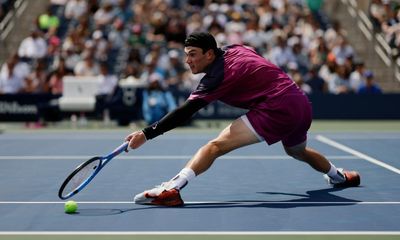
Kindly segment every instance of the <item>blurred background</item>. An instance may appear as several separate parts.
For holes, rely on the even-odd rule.
[[[196,0],[18,0],[0,0],[0,123],[20,123],[27,128],[42,128],[67,122],[75,127],[84,127],[93,121],[99,122],[104,126],[126,126],[139,123],[145,125],[154,122],[185,100],[191,91],[195,89],[202,75],[193,75],[184,62],[183,42],[187,35],[195,31],[209,31],[215,36],[220,47],[231,44],[245,44],[251,46],[260,54],[285,70],[309,97],[312,103],[315,119],[400,119],[400,2],[392,0]],[[232,119],[242,114],[244,110],[232,108],[217,102],[200,111],[193,119]]]

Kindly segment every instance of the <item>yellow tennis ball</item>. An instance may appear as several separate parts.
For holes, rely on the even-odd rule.
[[[78,208],[78,206],[76,202],[72,200],[68,201],[67,201],[64,206],[65,213],[71,214],[76,212]]]

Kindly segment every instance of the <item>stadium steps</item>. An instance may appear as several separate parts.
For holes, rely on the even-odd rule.
[[[5,39],[1,42],[0,49],[1,47],[0,56],[0,65],[12,54],[16,52],[22,40],[27,37],[30,33],[30,31],[35,25],[36,18],[41,14],[45,12],[49,3],[49,0],[18,0],[18,5],[24,7],[20,7],[18,11],[13,15],[12,22],[13,26],[11,30]]]
[[[331,20],[335,19],[339,21],[343,29],[347,32],[348,36],[347,37],[349,42],[353,47],[357,56],[365,62],[366,68],[371,69],[375,75],[375,80],[382,88],[384,92],[400,93],[400,79],[395,75],[398,70],[396,66],[396,62],[384,56],[384,52],[380,51],[382,48],[376,36],[371,29],[368,23],[368,17],[365,13],[367,8],[364,1],[342,0],[337,1],[325,1],[325,11]]]

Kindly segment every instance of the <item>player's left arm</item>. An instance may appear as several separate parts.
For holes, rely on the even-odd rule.
[[[195,99],[191,100],[187,100],[184,104],[170,112],[160,120],[153,124],[147,127],[141,131],[137,131],[132,133],[125,138],[125,141],[129,141],[129,146],[134,149],[139,147],[146,142],[146,141],[156,137],[170,130],[182,125],[188,121],[198,111],[202,108],[209,104],[207,101],[200,99]]]

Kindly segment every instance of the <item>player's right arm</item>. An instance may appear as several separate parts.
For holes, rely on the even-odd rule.
[[[195,113],[208,104],[208,102],[204,100],[200,99],[195,99],[191,100],[188,100],[183,104],[181,106],[170,112],[160,120],[140,131],[136,131],[127,136],[125,140],[129,142],[129,146],[133,149],[138,148],[148,140],[152,139],[170,130],[182,125],[188,121]]]

